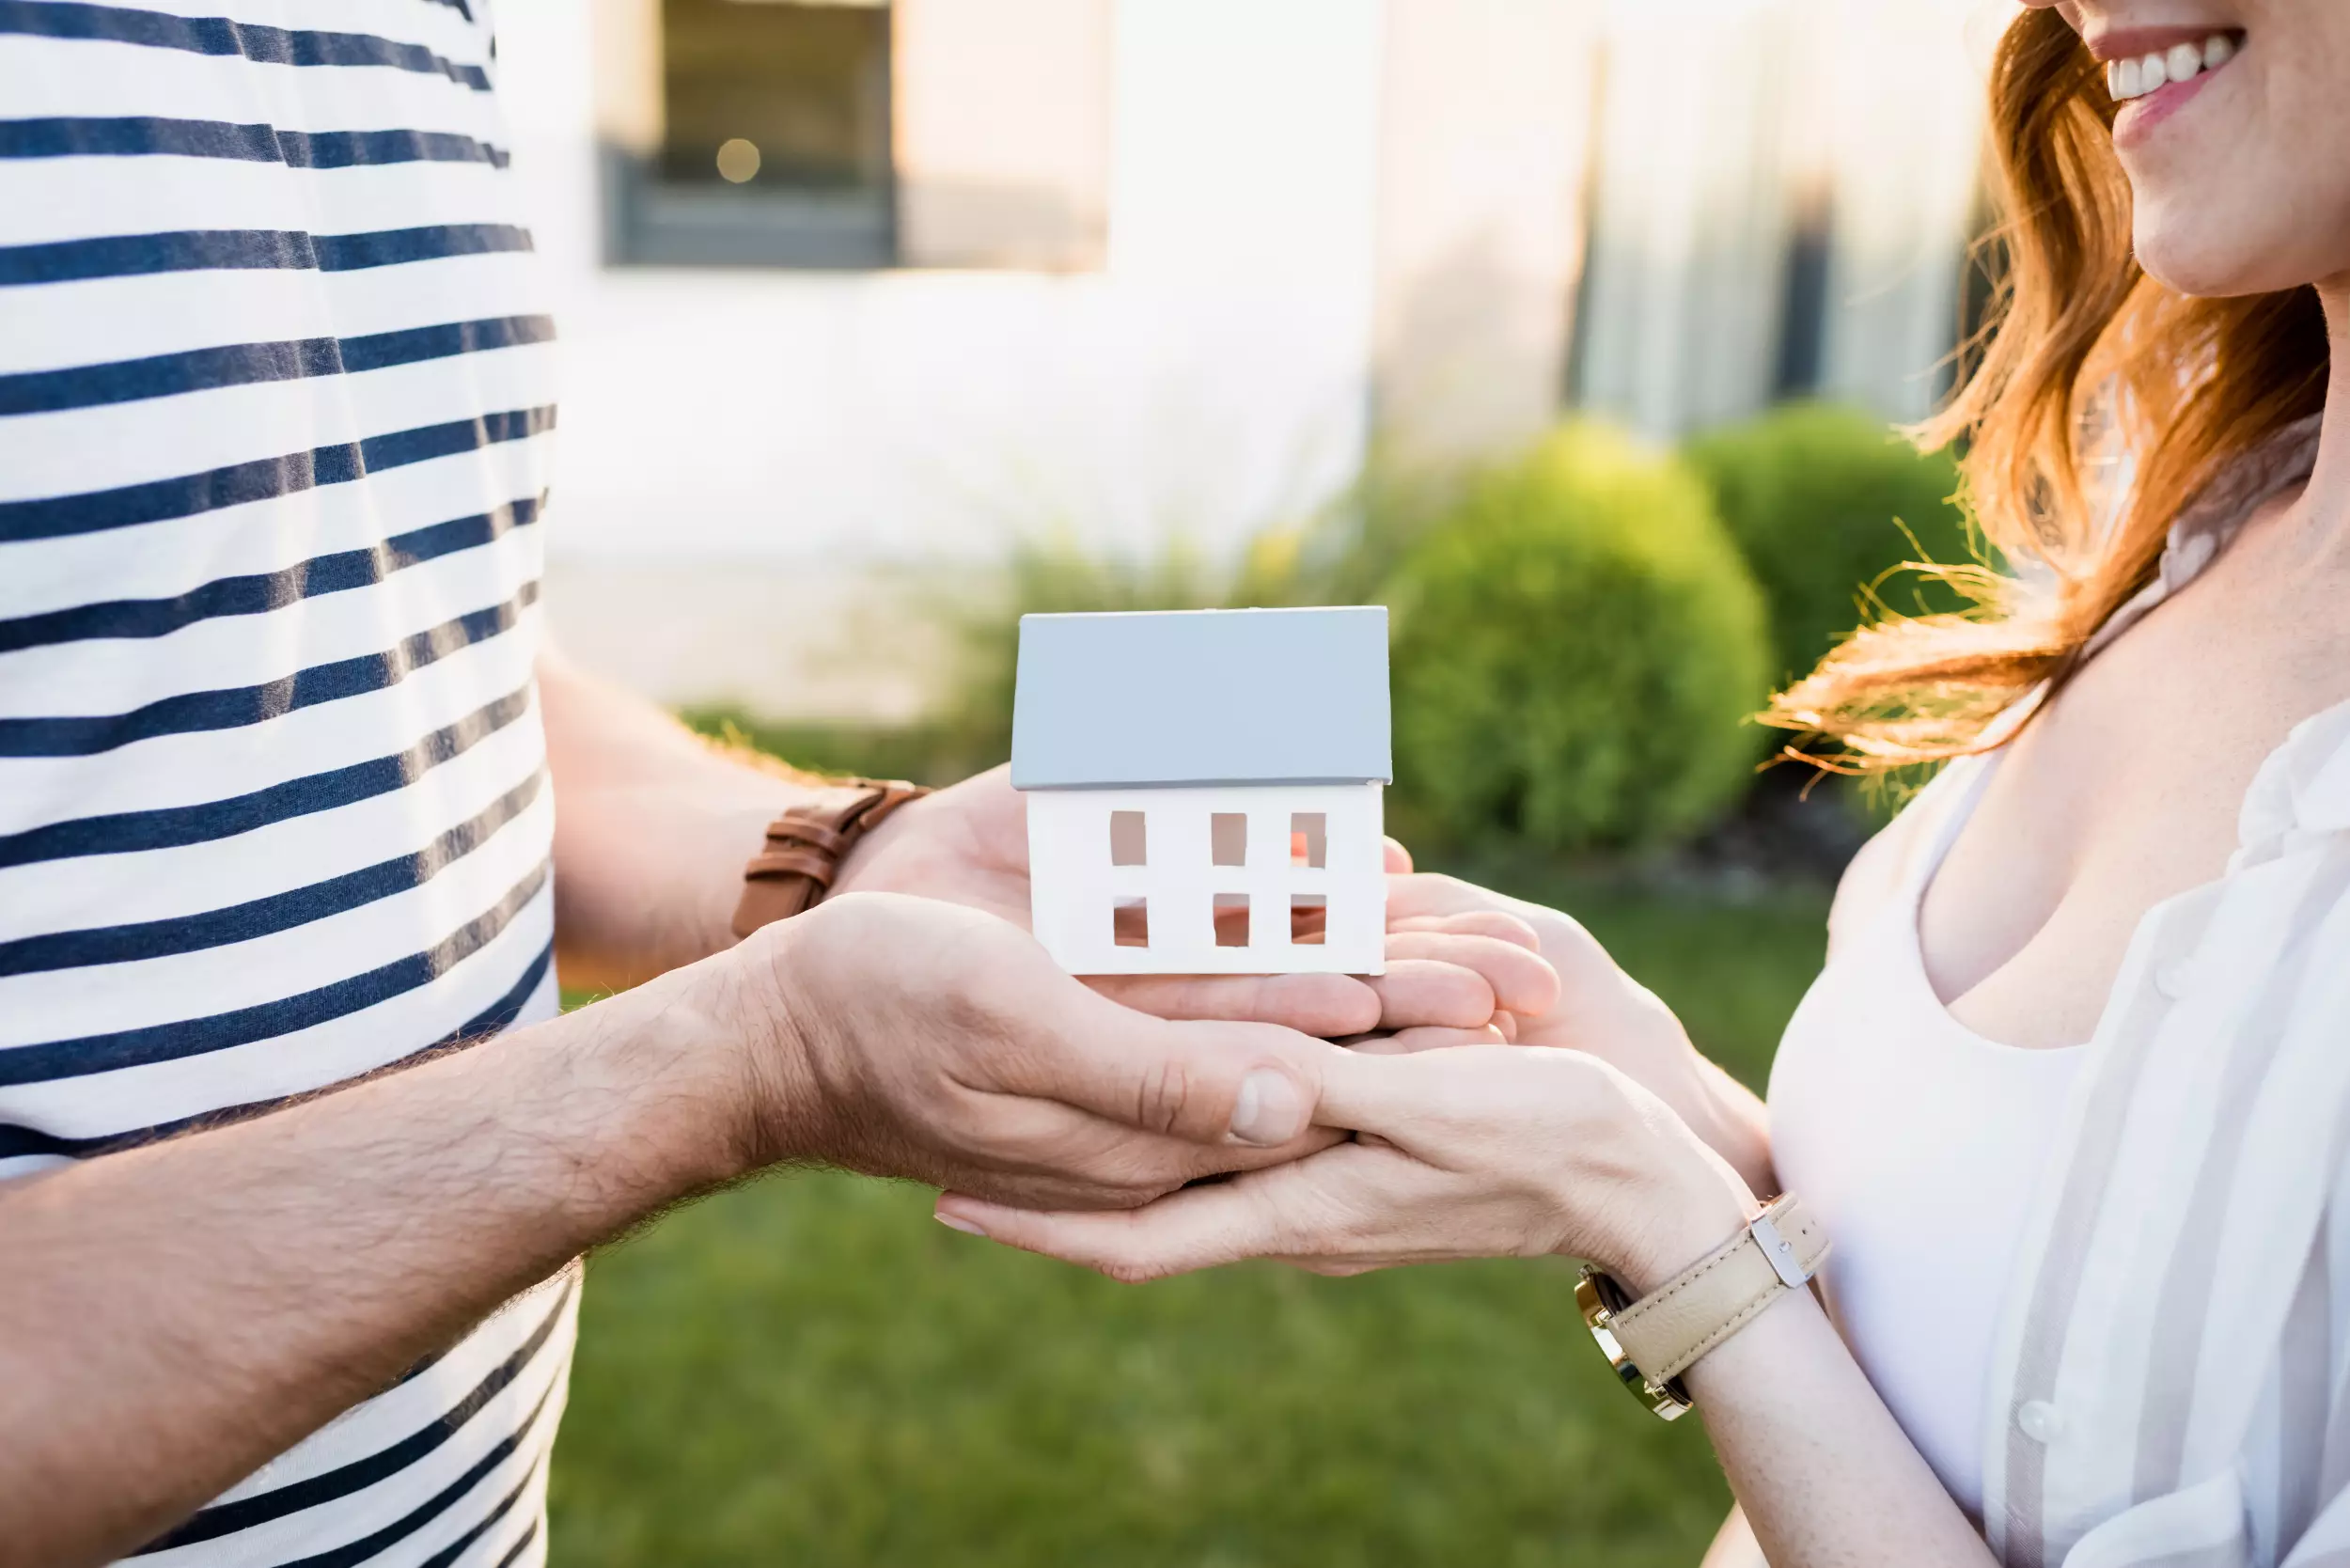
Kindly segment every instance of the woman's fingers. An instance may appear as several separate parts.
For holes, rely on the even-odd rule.
[[[1409,851],[1401,841],[1390,836],[1383,839],[1384,870],[1390,874],[1407,875],[1413,872],[1414,863]]]
[[[1471,1028],[1484,1027],[1497,1005],[1493,984],[1474,968],[1440,960],[1389,957],[1384,975],[1367,978],[1364,982],[1379,1000],[1379,1017],[1372,1027],[1386,1033],[1425,1027]]]
[[[943,1223],[1012,1247],[1061,1259],[1126,1281],[1142,1281],[1256,1258],[1274,1258],[1325,1273],[1353,1273],[1416,1261],[1482,1255],[1512,1249],[1514,1232],[1494,1230],[1490,1213],[1464,1215],[1460,1204],[1477,1197],[1472,1185],[1385,1145],[1356,1143],[1339,1146],[1290,1165],[1182,1190],[1141,1208],[1116,1212],[1038,1213],[952,1192],[941,1196],[934,1211]]]
[[[1453,1162],[1438,1152],[1465,1137],[1484,1149],[1538,1122],[1548,1129],[1545,1138],[1567,1133],[1591,1107],[1609,1070],[1580,1052],[1528,1046],[1483,1045],[1379,1055],[1355,1048],[1318,1058],[1319,1087],[1313,1121],[1319,1125],[1382,1137],[1442,1166]]]
[[[1058,1258],[1123,1280],[1141,1281],[1284,1251],[1294,1245],[1275,1207],[1260,1200],[1259,1179],[1248,1178],[1188,1188],[1139,1209],[1118,1212],[1041,1213],[1004,1206],[959,1193],[943,1194],[934,1210],[942,1222],[1017,1248]]]
[[[1390,1028],[1427,1024],[1483,1024],[1496,1008],[1535,1016],[1549,1010],[1559,998],[1560,983],[1558,974],[1529,941],[1522,943],[1512,937],[1441,930],[1392,931],[1386,943],[1390,974],[1400,966],[1400,960],[1446,964],[1475,974],[1487,989],[1486,1006],[1473,1019],[1452,1015],[1386,1016]],[[1380,990],[1379,977],[1369,982]]]
[[[1373,1034],[1344,1043],[1352,1049],[1369,1055],[1404,1055],[1429,1050],[1508,1043],[1508,1037],[1493,1023],[1478,1027],[1423,1027],[1404,1029],[1391,1034]],[[1496,1013],[1496,1020],[1510,1015]]]
[[[1512,902],[1473,884],[1440,873],[1394,872],[1393,864],[1389,866],[1387,907],[1390,919],[1411,917],[1450,915],[1481,910],[1505,910]]]
[[[1388,933],[1439,932],[1496,937],[1536,951],[1540,949],[1540,936],[1530,925],[1517,916],[1500,910],[1473,910],[1448,914],[1390,917]]]

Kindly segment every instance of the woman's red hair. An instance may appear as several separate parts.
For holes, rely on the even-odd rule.
[[[1989,721],[2041,682],[2062,681],[2092,636],[2155,572],[2170,522],[2235,454],[2324,406],[2329,355],[2322,313],[2311,288],[2224,300],[2184,297],[2146,276],[2133,255],[2131,194],[2110,140],[2114,105],[2086,46],[2055,10],[2033,9],[2010,25],[1998,49],[1990,85],[1990,124],[2003,222],[1988,243],[2005,265],[1988,326],[1962,351],[1963,383],[1947,409],[1914,433],[1929,448],[1964,441],[1962,498],[2011,572],[1965,566],[1934,568],[1979,602],[1968,614],[1885,619],[1861,629],[1771,704],[1763,722],[1802,732],[1795,752],[1836,771],[1877,772],[1981,750]]]

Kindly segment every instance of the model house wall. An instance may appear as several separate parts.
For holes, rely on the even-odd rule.
[[[1079,974],[1324,972],[1375,974],[1383,971],[1385,893],[1381,785],[1367,784],[1040,791],[1027,796],[1035,933],[1064,966]]]

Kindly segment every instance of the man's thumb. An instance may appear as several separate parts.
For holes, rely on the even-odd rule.
[[[1283,1070],[1263,1065],[1248,1072],[1239,1086],[1229,1122],[1228,1135],[1236,1141],[1261,1147],[1275,1147],[1303,1136],[1310,1124],[1312,1105],[1300,1084]]]
[[[1309,1056],[1333,1049],[1324,1042],[1270,1024],[1143,1019],[1104,1001],[1098,1020],[1112,1027],[1089,1029],[1066,1059],[1058,1083],[1029,1089],[1144,1131],[1207,1144],[1236,1143],[1256,1147],[1283,1145],[1306,1134],[1312,1124],[1317,1070]]]

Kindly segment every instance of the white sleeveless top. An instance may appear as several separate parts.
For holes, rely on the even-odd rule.
[[[1924,966],[1918,923],[1924,894],[2004,755],[1995,752],[1952,762],[1885,832],[1892,866],[1888,884],[1840,888],[1835,949],[1785,1030],[1767,1092],[1776,1170],[1785,1190],[1800,1194],[1836,1244],[1822,1286],[1838,1328],[1886,1403],[1956,1501],[1987,1528],[2003,1560],[2052,1564],[2060,1556],[2034,1509],[1986,1504],[1986,1459],[1999,1457],[2002,1488],[2013,1489],[2011,1454],[2055,1456],[2091,1438],[2056,1401],[2013,1399],[2018,1280],[2039,1289],[2047,1260],[2025,1256],[2077,1155],[2084,1116],[2111,1090],[2087,1081],[2118,1027],[2111,1003],[2095,1044],[2041,1050],[1998,1044],[1960,1025],[1936,996]],[[2173,529],[2158,579],[2113,617],[2088,649],[2092,655],[2205,568],[2256,505],[2309,473],[2318,427],[2314,417],[2287,431],[2208,492]],[[2350,705],[2305,724],[2264,770],[2245,810],[2248,835],[2280,767],[2295,761]],[[2278,1519],[2268,1514],[2247,1531],[2280,1559]],[[2166,906],[2150,913],[2136,949],[2165,923]],[[2160,981],[2165,996],[2178,991],[2175,964]],[[2019,722],[2036,696],[2004,722]],[[2117,1000],[2143,987],[2122,983]],[[2160,1492],[2139,1483],[2141,1501]]]
[[[2042,1180],[2083,1054],[2079,1049],[2024,1049],[1993,1043],[1955,1021],[1935,993],[1923,964],[1918,922],[1923,894],[1994,771],[1995,756],[1968,765],[1974,776],[1931,807],[1930,842],[1859,929],[1842,933],[1832,959],[1790,1023],[1772,1071],[1769,1099],[1776,1168],[1787,1191],[1799,1193],[1835,1242],[1823,1287],[1836,1323],[1880,1395],[1955,1499],[1980,1518],[1982,1496],[1982,1451],[1993,1341],[2024,1216]]]

